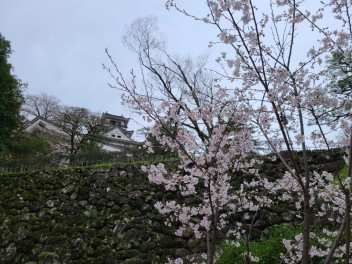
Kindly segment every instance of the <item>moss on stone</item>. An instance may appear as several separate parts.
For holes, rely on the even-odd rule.
[[[126,250],[121,250],[116,253],[116,256],[118,260],[123,260],[130,259],[134,257],[139,255],[139,251],[136,249],[124,249]]]
[[[84,196],[89,196],[90,190],[91,192],[91,188],[88,186],[81,186],[78,190],[78,194],[81,196],[86,197]]]
[[[2,191],[2,193],[0,197],[5,200],[5,199],[8,200],[6,199],[11,199],[13,196],[13,192],[11,191]]]
[[[20,253],[27,255],[29,255],[31,252],[35,243],[31,240],[25,239],[27,240],[24,240],[20,241],[17,245],[17,252]]]
[[[43,252],[38,255],[39,259],[52,258],[59,258],[58,254],[55,252]]]
[[[3,191],[0,195],[0,220],[4,227],[0,235],[0,253],[7,249],[11,254],[4,256],[0,255],[0,263],[89,263],[164,263],[166,259],[166,254],[170,255],[169,248],[173,246],[173,231],[165,233],[163,228],[168,229],[164,226],[165,216],[160,215],[153,206],[156,200],[155,193],[159,193],[159,197],[163,196],[160,187],[149,184],[145,178],[138,175],[139,169],[130,166],[129,168],[123,167],[124,173],[114,172],[116,176],[111,175],[110,168],[98,169],[69,169],[13,175],[0,178],[0,187]],[[132,193],[126,192],[126,185]]]
[[[50,244],[55,245],[60,245],[65,243],[68,239],[68,237],[64,235],[62,236],[48,236],[46,239],[46,243],[50,245]]]

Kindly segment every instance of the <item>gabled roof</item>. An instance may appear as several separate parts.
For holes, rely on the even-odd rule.
[[[33,132],[38,129],[45,129],[47,130],[56,132],[61,134],[66,135],[55,123],[51,121],[40,116],[38,116],[28,123],[26,128],[24,129],[28,132]]]
[[[116,127],[104,133],[104,136],[110,139],[118,139],[128,141],[134,141],[131,138],[133,131],[127,131],[122,129],[118,127]]]

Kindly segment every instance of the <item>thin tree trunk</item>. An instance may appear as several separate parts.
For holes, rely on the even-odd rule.
[[[305,182],[303,190],[304,208],[304,220],[303,241],[302,260],[302,264],[308,264],[310,261],[309,253],[310,247],[310,225],[311,219],[310,200],[310,196],[309,192],[310,186],[310,177],[308,159],[307,151],[306,146],[304,141],[302,144],[303,157],[304,175]],[[301,108],[298,108],[298,112],[300,125],[301,134],[304,138],[305,133],[304,129],[303,116]]]
[[[350,229],[351,219],[350,213],[351,211],[351,206],[350,191],[348,190],[346,190],[345,198],[346,200],[346,207],[345,211],[346,217],[346,230],[345,234],[346,240],[345,249],[346,247],[345,262],[347,264],[349,264],[350,252],[351,231]]]
[[[218,219],[217,215],[218,215],[217,209],[214,209],[214,213],[216,214],[213,215],[212,228],[207,233],[207,260],[208,258],[207,262],[208,264],[212,264],[214,263],[215,255],[215,251],[217,243],[218,235],[217,225]]]
[[[216,239],[215,238],[215,232],[213,232],[211,230],[207,232],[207,264],[214,264],[215,250]]]
[[[250,256],[250,248],[249,243],[249,239],[247,236],[246,243],[246,254],[245,256],[246,264],[250,264],[251,261]]]
[[[346,248],[345,263],[347,264],[351,262],[349,262],[350,256],[350,252],[351,232],[351,200],[350,193],[352,185],[351,177],[352,165],[352,132],[350,133],[349,152],[348,169],[347,173],[347,177],[350,178],[350,182],[349,187],[346,191],[346,196],[345,194],[346,200],[346,235],[345,233],[346,241]]]
[[[207,263],[210,264],[212,263],[210,256],[211,248],[211,244],[210,231],[206,231],[207,241]]]
[[[215,208],[214,207],[212,199],[211,186],[211,181],[209,180],[207,188],[208,188],[209,201],[211,209],[211,217],[212,217],[211,221],[210,230],[206,233],[208,233],[207,240],[207,263],[209,264],[213,264],[214,262],[215,250],[215,246],[217,242],[216,240],[217,238],[217,220],[218,222],[217,215],[217,209]]]
[[[333,244],[330,248],[330,250],[327,256],[324,261],[324,264],[329,264],[338,245],[342,237],[346,224],[346,214],[345,216],[339,230],[335,240]]]
[[[309,244],[310,236],[310,206],[309,197],[306,193],[306,195],[304,195],[304,221],[303,240],[302,260],[302,264],[308,264],[309,262],[309,256],[310,242]]]

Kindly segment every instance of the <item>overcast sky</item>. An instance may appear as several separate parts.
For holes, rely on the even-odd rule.
[[[168,47],[172,54],[197,56],[205,53],[210,54],[210,64],[218,54],[219,50],[208,50],[208,41],[215,40],[217,33],[215,28],[187,17],[174,10],[168,11],[165,7],[166,0],[50,0],[0,0],[0,32],[6,39],[10,41],[14,52],[10,58],[15,74],[24,82],[29,84],[25,94],[39,94],[44,92],[57,97],[65,105],[85,107],[95,112],[108,112],[112,114],[123,115],[132,119],[129,128],[135,130],[141,127],[132,120],[142,121],[125,106],[120,105],[120,95],[118,91],[109,88],[108,83],[112,81],[107,72],[102,69],[102,63],[107,63],[108,59],[104,51],[108,48],[119,68],[126,73],[137,66],[134,55],[122,43],[122,38],[125,32],[125,27],[138,18],[152,15],[158,17],[160,30],[168,41]],[[206,6],[202,0],[177,0],[179,4],[191,13],[204,15]],[[297,50],[294,60],[298,54],[305,56],[304,48],[317,41],[308,29],[306,34],[300,34],[301,44],[294,45]],[[324,22],[328,24],[335,22],[324,16]],[[258,4],[264,4],[258,0]]]
[[[173,10],[166,10],[164,0],[136,0],[130,1],[116,0],[0,0],[0,33],[11,42],[13,53],[10,58],[15,74],[24,82],[29,84],[25,94],[39,94],[43,92],[57,97],[64,105],[86,107],[95,112],[108,112],[114,114],[118,114],[137,119],[125,106],[120,106],[120,97],[119,92],[108,87],[107,83],[111,80],[106,72],[102,69],[102,63],[108,62],[104,51],[108,47],[119,67],[127,72],[135,65],[133,55],[122,43],[122,37],[125,31],[125,27],[138,17],[154,15],[158,17],[160,30],[168,40],[168,47],[175,53],[182,55],[199,55],[208,52],[208,42],[216,36],[204,24],[195,22]],[[194,10],[204,7],[204,2],[190,1],[185,6]],[[137,129],[138,125],[131,121],[130,128]]]

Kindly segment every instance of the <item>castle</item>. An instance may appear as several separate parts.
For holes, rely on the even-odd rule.
[[[134,131],[128,130],[128,123],[130,119],[119,115],[113,115],[106,112],[102,114],[101,119],[105,127],[104,131],[101,134],[101,139],[98,145],[104,150],[110,152],[123,152],[129,149],[138,144],[137,142],[132,139],[132,136]],[[30,133],[44,135],[49,135],[51,136],[46,138],[65,141],[66,135],[62,130],[55,122],[44,118],[40,116],[36,116],[26,127],[25,130]],[[54,144],[55,146],[55,142],[48,142]],[[57,145],[61,145],[59,141]]]

